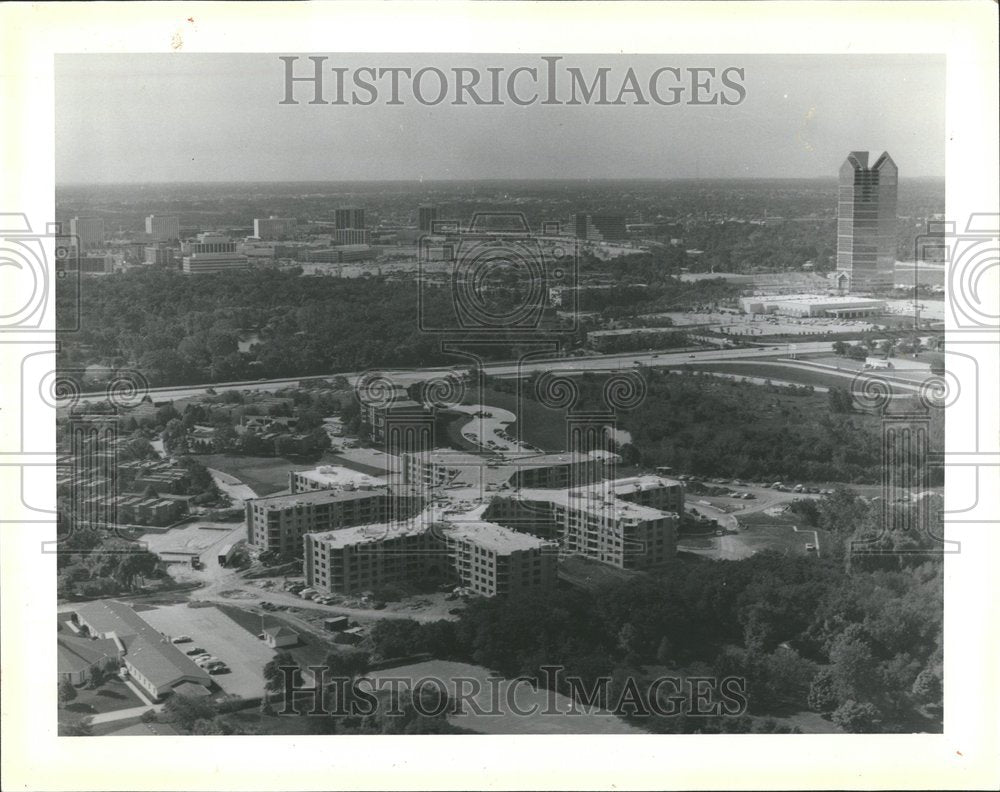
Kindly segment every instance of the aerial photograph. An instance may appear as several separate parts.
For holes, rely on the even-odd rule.
[[[929,55],[187,54],[58,54],[55,59],[56,350],[52,355],[58,497],[57,600],[58,731],[61,736],[527,734],[531,735],[943,733],[943,511],[945,263],[940,230],[945,208],[945,56]]]

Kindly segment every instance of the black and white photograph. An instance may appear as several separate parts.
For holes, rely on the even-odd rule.
[[[995,110],[996,54],[958,33],[997,13],[993,3],[887,4],[856,24],[885,28],[930,5],[959,7],[941,48],[851,45],[850,14],[830,8],[829,50],[817,23],[811,48],[762,49],[748,30],[698,50],[669,26],[697,4],[623,4],[619,14],[672,46],[590,47],[550,32],[555,19],[607,11],[610,4],[437,4],[437,23],[464,35],[402,36],[412,4],[291,4],[285,25],[273,4],[230,4],[248,16],[228,33],[203,4],[179,3],[147,47],[136,10],[136,42],[49,48],[44,182],[51,214],[33,215],[4,197],[0,234],[4,587],[8,606],[32,600],[31,641],[4,630],[4,694],[84,770],[59,786],[27,759],[17,785],[29,788],[374,788],[380,767],[470,751],[470,768],[517,764],[514,746],[559,746],[562,763],[592,762],[634,788],[767,787],[780,777],[800,788],[990,788],[998,778],[995,587],[987,577],[997,521],[1000,221],[995,197],[996,121],[960,99],[955,78]],[[587,778],[550,769],[521,776],[395,775],[395,788],[581,788]],[[494,13],[500,40],[534,12],[545,24],[519,45],[472,47]],[[266,758],[268,745],[300,746],[351,774],[308,777],[292,753]],[[697,745],[702,765],[673,775],[648,757]],[[377,16],[352,44],[351,25],[372,6],[399,6],[403,17]],[[880,740],[915,765],[877,764]],[[7,112],[19,144],[31,145],[29,121]],[[787,772],[751,777],[768,751]],[[124,782],[114,763],[151,761]],[[223,35],[224,46],[197,45],[200,29]],[[393,760],[397,745],[427,756]]]

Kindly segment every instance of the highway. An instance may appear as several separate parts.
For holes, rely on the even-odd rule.
[[[782,343],[775,346],[691,351],[648,351],[584,357],[527,357],[520,361],[507,361],[483,365],[483,370],[487,375],[507,378],[530,375],[535,372],[576,371],[608,372],[631,369],[637,361],[644,365],[659,367],[670,367],[692,362],[740,360],[832,351],[832,343],[827,341],[800,343]],[[303,380],[344,376],[353,384],[363,372],[337,372],[328,374],[314,374],[282,379],[260,380],[149,388],[149,394],[154,401],[166,401],[199,396],[211,388],[218,392],[234,390],[267,391],[296,385]],[[391,369],[375,369],[403,386],[451,370],[468,371],[469,363],[409,370]],[[75,401],[103,401],[107,396],[105,391],[81,393]],[[59,407],[68,404],[73,398],[58,399]]]

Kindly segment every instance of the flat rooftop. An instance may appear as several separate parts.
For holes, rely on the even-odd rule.
[[[294,471],[295,475],[299,476],[317,483],[325,488],[336,489],[348,487],[375,486],[384,486],[386,482],[384,478],[377,477],[341,466],[333,465],[322,465],[313,469]]]
[[[547,489],[525,488],[512,492],[510,496],[519,500],[554,503],[573,509],[596,515],[608,514],[617,519],[640,522],[660,519],[674,514],[665,511],[624,500],[617,497],[614,489],[608,481],[571,489]]]
[[[803,293],[802,294],[766,295],[741,298],[748,302],[773,303],[799,303],[827,305],[851,305],[882,304],[884,300],[848,295],[822,295]]]
[[[457,523],[450,523],[441,530],[447,539],[465,541],[500,554],[506,554],[519,551],[539,549],[556,545],[526,533],[521,533],[490,522],[482,521],[465,521]]]
[[[309,534],[314,540],[322,542],[332,549],[340,549],[348,546],[380,543],[388,540],[422,535],[428,531],[433,522],[424,512],[412,518],[392,523],[383,522],[337,529]]]
[[[322,489],[308,492],[289,494],[283,494],[251,499],[246,502],[260,505],[269,510],[282,510],[299,506],[313,506],[365,499],[388,494],[388,489],[384,487],[377,487],[369,490],[356,490]]]
[[[650,474],[638,476],[620,478],[609,482],[617,494],[628,494],[632,492],[675,486],[682,487],[680,480]]]

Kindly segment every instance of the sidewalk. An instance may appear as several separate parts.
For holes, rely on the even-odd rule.
[[[141,706],[92,715],[89,719],[92,724],[106,723],[138,717],[148,711],[160,712],[163,708],[162,704],[158,705],[153,705]]]

